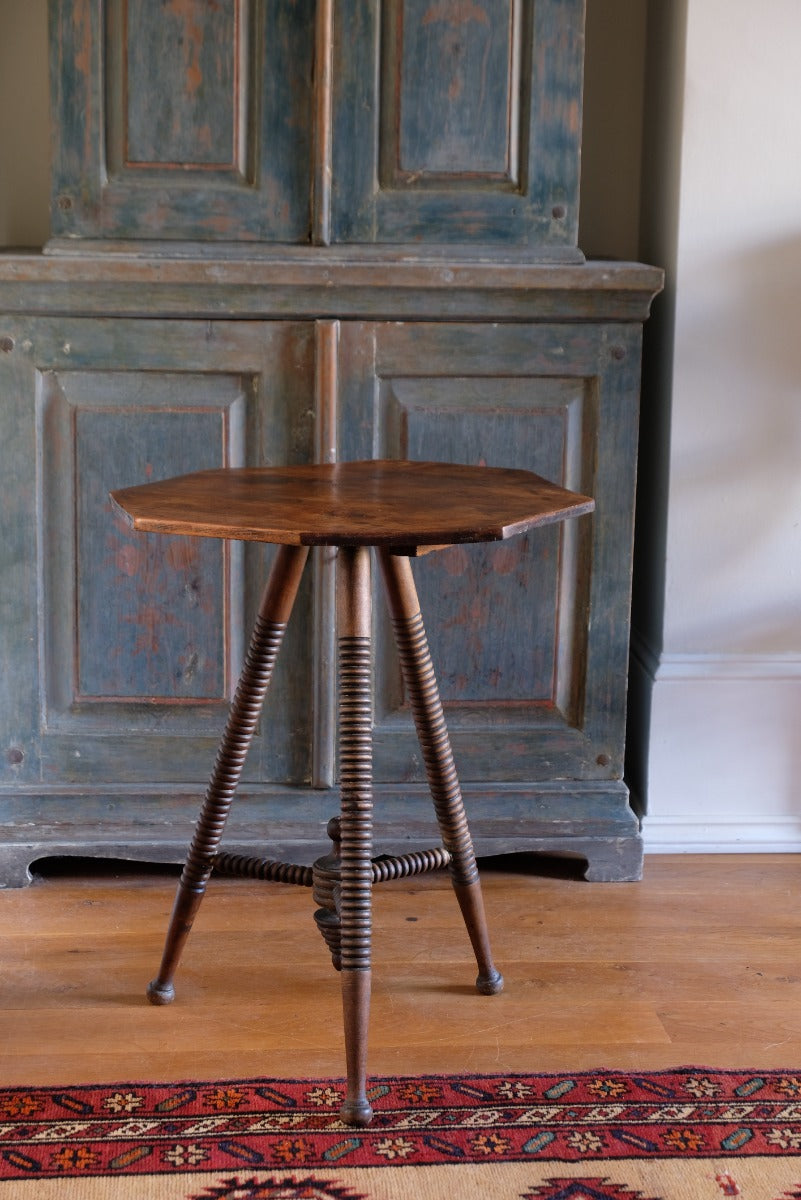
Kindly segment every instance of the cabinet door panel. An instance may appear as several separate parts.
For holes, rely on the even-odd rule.
[[[314,14],[312,0],[233,0],[225,5],[193,0],[53,0],[51,86],[56,137],[53,176],[52,232],[55,236],[220,241],[306,241],[310,228],[311,94]]]
[[[483,0],[467,4],[421,0],[353,0],[339,8],[334,30],[333,220],[335,240],[521,244],[547,256],[582,259],[576,248],[584,0]]]
[[[165,539],[136,533],[111,505],[108,492],[123,478],[131,482],[220,465],[226,457],[225,443],[242,442],[241,424],[246,403],[242,377],[188,372],[149,372],[135,379],[131,372],[56,370],[46,374],[41,395],[43,564],[46,596],[73,595],[73,604],[47,607],[51,632],[46,667],[49,728],[97,724],[100,707],[140,701],[168,705],[172,699],[221,704],[230,690],[230,657],[241,658],[241,646],[230,644],[235,631],[225,623],[233,605],[241,602],[241,557],[220,542],[186,538]]]
[[[421,558],[414,566],[425,624],[463,780],[608,779],[621,775],[628,633],[627,601],[636,420],[628,361],[636,350],[631,329],[616,328],[613,354],[607,328],[561,326],[495,327],[392,325],[346,330],[342,350],[343,408],[353,435],[342,448],[346,458],[364,454],[527,468],[596,498],[597,514],[493,545],[454,547]],[[380,600],[376,606],[376,767],[378,778],[418,778],[421,766],[389,628]]]
[[[384,18],[390,22],[385,38],[382,119],[382,176],[386,182],[412,184],[416,178],[480,176],[486,179],[516,183],[520,113],[521,34],[518,5],[511,0],[494,0],[491,17],[488,9],[475,4],[458,13],[453,5],[432,5],[429,0],[405,0],[384,6]],[[428,80],[425,90],[418,85],[421,78]]]
[[[25,393],[17,402],[16,422],[33,433],[27,444],[39,462],[37,493],[21,497],[13,519],[36,529],[35,561],[27,563],[28,593],[22,604],[30,645],[40,647],[33,695],[24,703],[34,717],[22,736],[23,776],[29,771],[53,785],[172,781],[193,784],[208,775],[273,550],[213,540],[151,536],[134,532],[109,500],[109,489],[206,467],[309,460],[313,445],[313,340],[308,327],[261,323],[43,320],[18,329],[13,357],[24,358]],[[305,587],[265,711],[270,737],[258,734],[246,766],[246,777],[262,781],[303,781],[309,774],[310,588]],[[7,695],[0,702],[13,707],[22,697]]]
[[[111,120],[107,126],[109,157],[114,170],[168,166],[235,171],[244,183],[249,177],[248,161],[252,162],[252,115],[253,83],[248,74],[248,47],[255,31],[251,24],[253,5],[246,0],[236,0],[225,6],[143,0],[129,6],[124,0],[111,0],[106,4],[107,90]]]
[[[420,561],[417,568],[419,590],[444,701],[451,705],[535,705],[540,711],[528,719],[545,720],[551,707],[567,704],[574,712],[579,701],[574,688],[566,688],[567,677],[557,675],[558,628],[563,599],[568,607],[578,587],[586,591],[587,577],[576,577],[575,527],[551,527],[500,544],[454,547]],[[458,461],[529,469],[554,480],[580,479],[583,473],[580,432],[595,417],[595,407],[581,380],[542,379],[534,390],[529,378],[430,377],[382,379],[378,408],[379,453],[382,457]]]

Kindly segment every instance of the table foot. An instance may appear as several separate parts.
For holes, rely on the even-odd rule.
[[[476,980],[476,988],[479,993],[485,995],[494,995],[499,993],[503,990],[504,984],[504,980],[502,975],[497,969],[493,968],[491,973],[487,975],[479,975]]]
[[[462,885],[454,882],[454,889],[473,949],[479,970],[476,986],[480,993],[489,995],[499,993],[503,988],[503,977],[494,964],[492,957],[480,883],[477,879],[469,885]]]
[[[367,1125],[371,1120],[373,1112],[366,1095],[366,1079],[367,1047],[371,989],[371,970],[343,970],[342,975],[342,990],[347,1076],[346,1096],[339,1114],[345,1123],[360,1126]]]
[[[147,997],[151,1004],[158,1006],[163,1006],[169,1004],[173,1001],[175,994],[175,989],[171,982],[162,982],[157,979],[150,982],[147,989]]]

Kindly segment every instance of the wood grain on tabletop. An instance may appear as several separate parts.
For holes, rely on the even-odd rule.
[[[439,463],[378,460],[266,468],[242,468],[209,470],[116,491],[112,497],[139,531],[212,536],[289,544],[410,546],[498,540],[557,519],[592,511],[593,499],[571,492],[528,471]]]

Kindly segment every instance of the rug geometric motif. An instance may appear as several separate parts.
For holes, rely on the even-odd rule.
[[[544,1187],[524,1194],[520,1200],[646,1200],[641,1193],[635,1193],[622,1186],[613,1185],[607,1178],[588,1179],[581,1180],[550,1179]],[[658,1200],[653,1197],[649,1200]]]
[[[386,1192],[380,1178],[392,1167],[396,1180],[448,1167],[451,1180],[474,1179],[479,1168],[489,1168],[495,1194],[514,1200],[664,1200],[662,1182],[682,1163],[699,1162],[705,1197],[743,1196],[745,1200],[801,1200],[801,1071],[719,1071],[691,1067],[652,1073],[598,1071],[567,1074],[393,1077],[371,1079],[368,1093],[376,1115],[365,1130],[345,1126],[337,1115],[345,1091],[341,1080],[254,1080],[172,1084],[122,1083],[102,1086],[0,1089],[0,1200],[18,1193],[2,1186],[17,1181],[105,1180],[139,1177],[161,1178],[160,1192],[192,1200],[359,1200]],[[761,1176],[772,1191],[755,1191],[752,1180]],[[520,1171],[500,1173],[503,1164],[520,1164]],[[176,1177],[176,1188],[165,1189],[169,1177]]]
[[[258,1180],[254,1177],[248,1180],[234,1179],[224,1180],[193,1196],[188,1200],[370,1200],[364,1196],[344,1187],[312,1177]]]

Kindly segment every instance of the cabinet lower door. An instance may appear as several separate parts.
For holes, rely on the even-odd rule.
[[[639,379],[639,328],[626,325],[465,325],[396,323],[342,326],[339,413],[343,458],[374,457],[453,461],[528,469],[596,499],[596,513],[491,545],[457,546],[423,556],[413,566],[459,774],[471,803],[473,834],[482,850],[522,849],[538,841],[591,856],[590,842],[597,837],[600,854],[595,876],[637,874],[639,835],[622,778],[628,648],[630,580]],[[385,607],[376,597],[375,769],[377,780],[413,790],[425,778]]]
[[[284,323],[40,319],[4,324],[7,349],[0,362],[3,414],[4,530],[0,584],[2,779],[0,826],[46,851],[88,853],[99,839],[106,850],[158,858],[171,839],[184,843],[211,767],[273,552],[269,547],[135,533],[108,500],[110,489],[205,468],[310,461],[314,444],[314,325]],[[305,580],[245,770],[245,781],[287,792],[310,778],[311,668],[315,652],[311,630],[312,584]],[[8,871],[34,850],[5,843]]]

